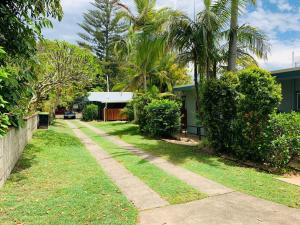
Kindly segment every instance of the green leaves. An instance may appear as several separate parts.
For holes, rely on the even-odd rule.
[[[166,99],[161,99],[159,100],[154,100],[145,107],[147,124],[144,131],[147,135],[158,137],[169,137],[179,132],[181,124],[180,104],[175,101]]]
[[[241,159],[245,159],[260,162],[272,162],[278,166],[286,165],[287,157],[291,157],[287,152],[299,145],[298,138],[285,137],[285,133],[291,137],[291,133],[297,129],[296,136],[298,136],[298,122],[294,116],[292,119],[287,116],[287,120],[280,120],[282,116],[276,117],[274,114],[281,100],[281,90],[280,86],[268,71],[255,67],[240,71],[236,74],[232,73],[227,73],[220,79],[207,80],[202,88],[203,109],[203,123],[205,127],[207,137],[211,144],[217,151],[232,154]],[[293,131],[291,126],[293,119],[297,126]]]

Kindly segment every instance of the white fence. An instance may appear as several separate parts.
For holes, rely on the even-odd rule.
[[[14,128],[11,128],[6,135],[0,138],[0,186],[1,188],[9,176],[14,167],[28,142],[31,140],[33,132],[37,129],[38,121],[38,115],[34,115],[26,119],[24,127],[18,129]]]

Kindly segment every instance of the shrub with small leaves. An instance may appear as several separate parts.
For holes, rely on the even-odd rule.
[[[144,131],[151,136],[160,137],[168,137],[179,132],[180,128],[180,120],[181,116],[180,109],[180,104],[175,101],[166,99],[160,100],[154,100],[145,107],[147,116],[146,117],[147,123]]]
[[[267,125],[270,115],[276,111],[282,98],[281,95],[281,86],[277,83],[275,78],[268,71],[255,67],[240,71],[238,74],[239,80],[239,85],[236,87],[239,94],[237,111],[237,115],[234,126],[235,134],[235,145],[233,146],[234,152],[239,158],[248,159],[256,161],[260,161],[262,157],[261,146],[264,140],[263,135]]]
[[[296,157],[300,156],[300,114],[295,112],[291,113],[272,114],[269,121],[268,120],[268,125],[264,133],[264,139],[263,152],[262,156],[265,162],[270,164],[276,168],[283,168],[287,166],[291,160],[292,160]]]
[[[238,84],[238,79],[236,75],[232,73],[227,73],[222,76],[221,79],[210,79],[205,81],[201,88],[201,99],[203,99],[203,104],[201,104],[202,118],[201,116],[202,122],[205,128],[205,132],[208,140],[214,149],[220,152],[230,152],[232,145],[234,132],[233,131],[233,121],[236,117],[237,109],[237,93],[236,88]]]
[[[89,105],[85,105],[85,106],[82,113],[82,118],[84,121],[88,121],[97,120],[98,118],[98,106],[94,104],[87,104]]]

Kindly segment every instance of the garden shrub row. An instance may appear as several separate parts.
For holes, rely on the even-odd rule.
[[[203,84],[202,91],[203,104],[202,105],[203,121],[208,139],[213,148],[220,152],[234,155],[240,159],[253,161],[266,164],[276,168],[285,168],[291,160],[300,154],[300,117],[298,113],[284,114],[277,114],[277,110],[281,100],[281,88],[272,75],[268,72],[258,68],[252,68],[243,70],[236,74],[230,73],[223,75],[220,79],[208,80]]]
[[[158,137],[169,137],[179,132],[180,128],[180,122],[181,118],[180,107],[181,109],[180,103],[175,100],[169,96],[161,96],[156,93],[148,92],[143,94],[139,94],[134,98],[133,102],[127,105],[126,110],[129,118],[133,118],[135,113],[135,121],[139,126],[140,131],[145,134],[149,136]]]
[[[85,121],[90,121],[97,120],[98,116],[98,106],[94,104],[87,104],[86,106],[85,104],[82,114],[82,119]]]

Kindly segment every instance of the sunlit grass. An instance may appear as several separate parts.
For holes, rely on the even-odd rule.
[[[161,169],[152,164],[148,161],[144,160],[130,152],[121,148],[115,144],[108,140],[96,134],[91,130],[75,122],[75,123],[81,130],[106,151],[115,159],[121,163],[133,174],[138,177],[142,180],[151,188],[155,191],[163,198],[171,204],[175,204],[187,202],[204,198],[206,196],[187,184],[171,175],[168,174]]]
[[[231,161],[225,160],[216,156],[209,155],[200,151],[197,147],[182,146],[165,142],[163,141],[147,138],[139,134],[137,125],[128,123],[116,122],[100,123],[94,122],[91,124],[111,134],[118,135],[121,139],[155,155],[163,157],[168,160],[185,168],[224,185],[235,190],[268,200],[283,204],[292,207],[300,208],[300,187],[277,180],[277,176],[275,175],[260,171],[253,168],[245,167]]]
[[[104,173],[94,159],[83,146],[78,139],[74,137],[72,131],[64,126],[61,122],[49,130],[41,130],[36,132],[32,141],[26,148],[11,177],[0,191],[0,224],[32,224],[37,225],[47,224],[51,225],[80,224],[104,224],[108,225],[115,224],[123,225],[136,224],[137,211],[134,207]]]

